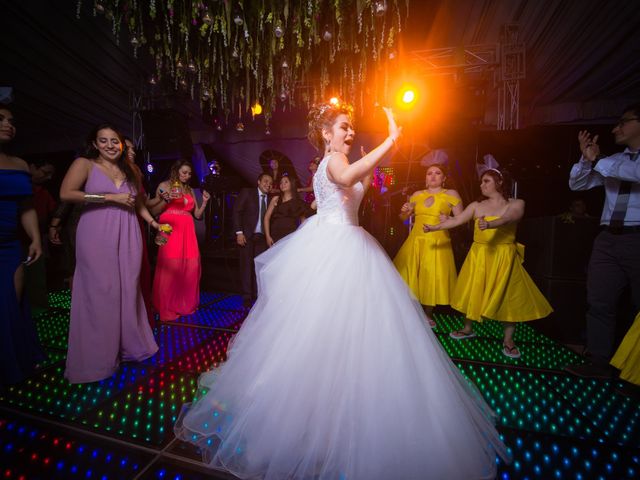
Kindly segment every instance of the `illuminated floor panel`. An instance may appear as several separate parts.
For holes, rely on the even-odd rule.
[[[227,473],[210,469],[206,469],[202,466],[198,466],[181,462],[162,460],[154,465],[139,478],[142,480],[229,480],[237,478]]]
[[[168,364],[177,358],[186,353],[199,346],[204,342],[208,342],[215,334],[214,330],[191,328],[187,328],[179,326],[162,324],[153,330],[159,347],[158,353],[142,363],[149,365],[160,366]]]
[[[36,330],[41,344],[46,347],[51,347],[66,350],[67,346],[69,325],[69,310],[58,308],[52,308],[34,318],[36,325]]]
[[[570,437],[585,438],[597,441],[602,439],[603,435],[589,419],[581,416],[571,406],[547,381],[547,375],[532,371],[508,369],[503,367],[472,364],[458,364],[462,373],[477,386],[487,402],[499,417],[499,425],[515,429]]]
[[[1,412],[0,417],[0,478],[11,479],[40,479],[63,480],[79,478],[105,480],[121,478],[134,478],[151,459],[151,455],[131,449],[127,446],[105,445],[102,440],[75,433],[61,432],[57,429],[37,421],[21,418],[9,418]]]
[[[544,344],[552,344],[556,342],[536,331],[532,326],[536,322],[521,322],[516,325],[516,330],[514,336],[515,343],[532,342]],[[436,333],[448,334],[453,331],[461,329],[463,325],[464,316],[460,314],[440,313],[435,313],[434,317],[436,321]],[[473,322],[473,331],[480,337],[484,337],[502,340],[504,336],[504,328],[501,322],[487,320],[482,322]]]
[[[545,343],[523,342],[517,343],[522,356],[518,359],[507,358],[503,353],[502,340],[497,340],[485,337],[478,337],[462,340],[451,338],[447,333],[437,336],[448,354],[455,359],[478,361],[540,369],[562,369],[565,365],[585,362],[582,358],[564,346],[553,343]]]
[[[117,373],[108,379],[99,382],[84,384],[70,384],[63,378],[64,364],[43,371],[22,383],[9,388],[7,392],[0,394],[0,405],[5,405],[25,411],[66,419],[74,419],[83,413],[94,408],[102,402],[116,395],[123,390],[140,379],[149,375],[150,371],[144,366],[131,364],[123,365]]]
[[[616,393],[615,388],[618,382],[612,381],[608,382],[569,377],[562,375],[548,375],[548,380],[551,386],[561,394],[571,405],[585,417],[590,419],[606,436],[608,442],[614,442],[621,445],[629,445],[640,449],[640,406],[638,402]]]
[[[637,451],[614,446],[527,432],[507,430],[503,435],[503,439],[510,448],[514,460],[511,465],[500,464],[498,478],[506,480],[561,479],[590,480],[601,479],[635,479],[640,475],[640,456]]]
[[[38,333],[50,357],[32,378],[0,394],[0,478],[134,478],[166,480],[232,479],[225,473],[204,471],[196,449],[174,439],[172,427],[183,403],[191,401],[196,393],[198,374],[225,362],[227,345],[248,312],[238,295],[202,292],[201,306],[195,314],[156,326],[154,332],[161,351],[143,364],[124,364],[117,375],[102,382],[84,385],[69,385],[63,377],[69,314],[70,293],[66,291],[50,295],[51,309],[37,318]],[[490,321],[474,325],[478,338],[461,341],[451,339],[447,333],[462,326],[462,316],[450,313],[437,313],[435,333],[464,375],[472,381],[499,415],[498,426],[514,456],[514,462],[510,467],[499,462],[499,479],[619,479],[640,477],[640,468],[637,450],[640,445],[640,403],[615,393],[616,381],[579,380],[561,372],[564,364],[581,362],[582,358],[538,332],[528,324],[518,324],[515,339],[523,354],[520,360],[512,360],[502,354],[502,324]],[[54,422],[62,422],[91,436],[87,441],[76,438]],[[22,422],[15,420],[16,412],[25,412],[37,418]],[[59,450],[57,445],[64,441],[65,448]]]
[[[238,330],[247,313],[247,310],[240,310],[228,309],[221,305],[226,300],[222,300],[199,310],[194,314],[181,317],[172,323],[176,323],[197,326],[204,326],[214,328],[221,328],[234,330]]]
[[[143,383],[137,385],[112,400],[101,405],[81,421],[95,431],[103,430],[113,434],[153,445],[162,445],[173,439],[173,425],[184,403],[192,401],[197,389],[197,376],[192,374],[177,372],[163,372],[157,373]]]
[[[199,303],[200,307],[204,306],[211,303],[219,301],[219,300],[228,296],[229,295],[225,293],[215,292],[205,292],[201,291],[200,296]]]
[[[64,291],[53,292],[48,295],[48,299],[49,307],[55,308],[59,308],[70,309],[71,295],[71,290],[62,290]]]
[[[226,356],[227,346],[233,334],[226,332],[216,332],[216,335],[209,340],[198,347],[191,350],[172,363],[169,367],[176,370],[200,373],[220,366],[220,364],[226,360]]]

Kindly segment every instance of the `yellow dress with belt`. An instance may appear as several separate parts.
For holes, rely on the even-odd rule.
[[[636,385],[640,385],[640,313],[638,313],[632,325],[620,345],[610,363],[615,367],[621,370],[619,377]]]
[[[465,314],[468,319],[478,321],[489,319],[510,322],[522,322],[543,318],[551,313],[553,309],[534,283],[522,265],[524,258],[524,245],[515,242],[516,223],[506,224],[493,229],[479,230],[477,218],[474,225],[474,240],[460,272],[451,304],[453,308]],[[500,217],[484,217],[488,222]]]
[[[444,190],[435,194],[424,191],[418,192],[411,196],[409,201],[415,204],[415,216],[414,225],[408,237],[394,259],[394,265],[402,277],[421,304],[430,306],[441,305],[449,305],[457,277],[450,237],[448,231],[423,232],[423,225],[434,225],[440,222],[439,218],[440,214],[450,215],[452,208],[460,202],[459,198],[449,194]]]

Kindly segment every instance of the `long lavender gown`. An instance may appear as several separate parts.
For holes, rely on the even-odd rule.
[[[118,368],[120,361],[141,361],[153,355],[158,349],[149,325],[140,286],[142,243],[140,227],[134,210],[108,204],[86,204],[77,227],[76,242],[76,267],[74,277],[71,307],[71,319],[65,377],[72,383],[83,383],[97,381],[112,376]],[[94,194],[135,192],[126,181],[119,188],[94,164],[85,185],[85,192]]]

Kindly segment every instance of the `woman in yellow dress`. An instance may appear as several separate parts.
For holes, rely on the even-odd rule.
[[[639,312],[624,338],[611,361],[611,365],[620,370],[620,378],[633,385],[625,385],[619,392],[629,396],[640,397],[640,389],[637,387],[640,386],[640,314]]]
[[[504,327],[503,354],[511,358],[519,358],[521,354],[513,339],[516,323],[543,318],[553,312],[551,307],[522,266],[524,246],[515,242],[516,226],[524,214],[525,204],[523,200],[510,198],[511,182],[507,175],[494,168],[482,172],[480,188],[484,200],[473,202],[458,216],[448,219],[437,225],[424,227],[426,231],[450,229],[475,219],[474,240],[460,272],[451,304],[453,308],[465,314],[464,328],[458,331],[451,332],[450,336],[455,339],[465,339],[474,337],[472,321],[481,322],[486,319],[501,321]]]
[[[439,224],[440,216],[458,215],[462,212],[463,206],[458,191],[443,188],[446,177],[445,168],[442,164],[433,164],[426,169],[426,189],[415,192],[401,208],[400,217],[404,220],[415,214],[414,225],[408,237],[400,249],[394,260],[394,265],[404,280],[423,306],[429,325],[435,327],[435,322],[432,317],[432,312],[435,305],[449,305],[457,277],[453,253],[449,233],[445,231],[425,232],[422,226]]]

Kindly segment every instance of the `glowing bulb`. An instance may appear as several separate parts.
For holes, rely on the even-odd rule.
[[[260,115],[262,112],[262,107],[257,101],[254,106],[251,107],[251,111],[253,116]]]

